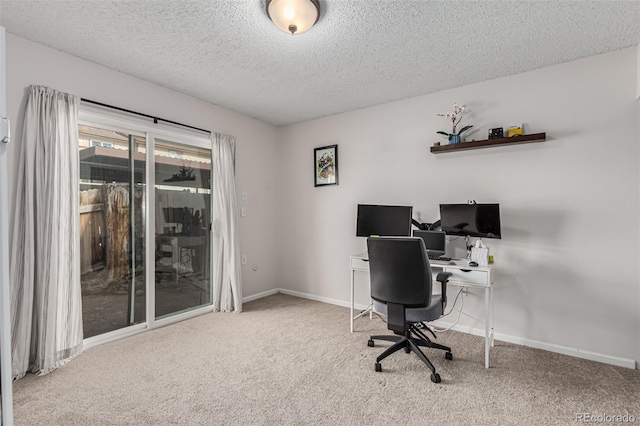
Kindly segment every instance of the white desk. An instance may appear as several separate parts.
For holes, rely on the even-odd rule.
[[[482,267],[471,267],[467,266],[467,260],[449,262],[437,261],[430,261],[434,282],[436,275],[440,272],[449,272],[453,274],[449,279],[448,284],[458,286],[480,288],[484,289],[485,293],[485,367],[489,369],[489,357],[490,347],[493,346],[494,332],[493,289],[494,270],[493,265]],[[351,332],[353,332],[354,320],[364,315],[367,311],[360,313],[354,317],[354,284],[355,272],[364,272],[369,273],[368,253],[350,256],[351,282],[351,305],[350,318]]]

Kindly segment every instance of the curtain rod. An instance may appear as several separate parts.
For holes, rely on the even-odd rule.
[[[154,123],[156,124],[160,121],[171,124],[176,125],[195,130],[211,134],[211,131],[188,125],[173,121],[130,110],[87,99],[81,97],[81,101],[84,102],[116,110],[148,118],[153,119]]]

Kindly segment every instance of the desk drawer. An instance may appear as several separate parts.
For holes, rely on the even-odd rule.
[[[484,271],[470,270],[457,269],[451,268],[447,268],[445,272],[451,272],[452,276],[448,279],[451,281],[456,282],[474,284],[480,286],[488,286],[488,272]]]
[[[359,258],[351,258],[351,269],[365,271],[369,271],[369,262],[363,259]]]

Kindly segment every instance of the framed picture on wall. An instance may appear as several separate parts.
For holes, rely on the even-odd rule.
[[[314,149],[314,182],[315,186],[336,185],[338,184],[338,145],[332,145]]]

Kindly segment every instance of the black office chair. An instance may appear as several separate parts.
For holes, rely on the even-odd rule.
[[[418,324],[438,319],[442,316],[446,302],[446,286],[451,273],[443,272],[438,274],[437,279],[442,285],[442,295],[432,295],[432,274],[424,242],[421,238],[403,237],[372,237],[367,239],[371,285],[371,296],[374,301],[374,309],[387,317],[388,326],[397,336],[391,335],[371,336],[367,346],[374,347],[374,340],[394,341],[394,344],[377,357],[375,371],[383,371],[380,362],[385,358],[403,348],[407,354],[412,351],[432,370],[431,379],[434,383],[439,383],[441,379],[434,366],[418,346],[440,349],[446,351],[445,358],[450,361],[453,357],[450,348],[433,342],[424,334]],[[435,335],[429,328],[425,327],[435,337]]]

